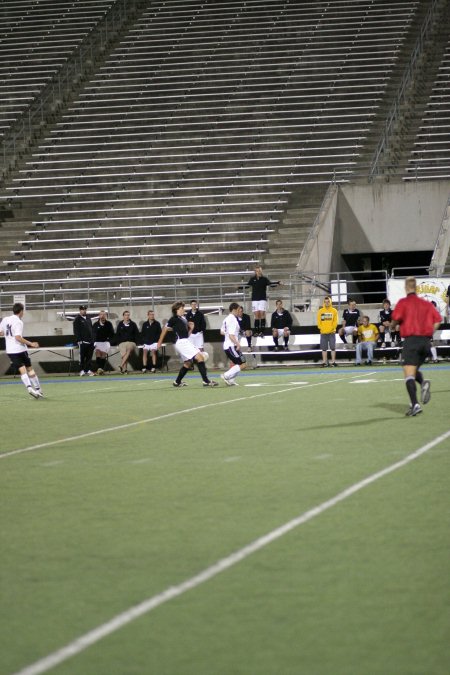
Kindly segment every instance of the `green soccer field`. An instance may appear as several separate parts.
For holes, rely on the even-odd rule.
[[[450,368],[443,365],[423,370],[432,383],[432,399],[417,418],[404,417],[408,403],[400,367],[255,371],[239,377],[240,387],[202,388],[199,376],[187,375],[188,388],[173,389],[171,375],[42,380],[46,400],[31,400],[21,382],[0,382],[2,539],[1,548],[2,608],[0,619],[0,674],[95,675],[448,675],[450,667],[449,563],[450,539]]]

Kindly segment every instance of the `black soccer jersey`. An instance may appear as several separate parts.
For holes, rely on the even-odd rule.
[[[252,294],[251,297],[252,301],[258,301],[267,300],[267,287],[275,284],[272,282],[265,276],[257,277],[256,275],[250,278],[247,285],[251,287]]]
[[[273,312],[271,319],[271,328],[275,328],[279,329],[290,328],[293,322],[291,315],[285,308],[281,314],[277,311]]]
[[[100,342],[110,342],[114,337],[114,329],[112,324],[108,319],[103,323],[97,321],[93,324],[93,328],[94,340]]]
[[[241,333],[246,331],[251,330],[251,320],[249,315],[243,312],[242,317],[236,316],[238,317],[236,317],[239,323]]]
[[[162,331],[161,326],[159,322],[155,320],[150,323],[148,320],[143,323],[142,328],[141,335],[143,344],[150,345],[158,341]]]
[[[167,321],[167,326],[173,330],[176,336],[176,339],[183,339],[189,337],[188,323],[186,317],[173,316]]]
[[[345,322],[346,326],[352,326],[356,327],[358,325],[358,321],[360,316],[360,312],[359,310],[355,308],[354,310],[346,309],[344,310],[343,315],[343,319]]]
[[[379,313],[379,323],[381,324],[385,322],[389,322],[391,321],[392,309],[381,309]]]
[[[206,331],[206,323],[204,315],[201,311],[197,310],[195,313],[190,310],[186,313],[186,318],[188,322],[192,322],[194,325],[192,332],[194,334]]]

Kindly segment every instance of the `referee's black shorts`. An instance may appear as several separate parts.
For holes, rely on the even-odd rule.
[[[402,361],[403,365],[410,365],[420,367],[429,356],[430,354],[430,346],[431,338],[424,336],[410,336],[404,339],[402,354]]]

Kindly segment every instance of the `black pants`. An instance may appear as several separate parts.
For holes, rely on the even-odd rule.
[[[79,344],[79,350],[80,370],[87,372],[91,369],[91,360],[93,355],[94,349],[94,343],[85,343],[83,342]]]

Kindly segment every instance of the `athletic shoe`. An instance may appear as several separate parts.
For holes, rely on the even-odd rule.
[[[154,373],[156,372],[156,368],[152,367],[154,368],[151,368],[150,373]]]
[[[146,368],[142,368],[142,373],[146,373],[147,371],[147,369]]]
[[[187,385],[188,384],[182,381],[179,383],[175,381],[171,384],[173,384],[173,386],[177,388],[182,387],[186,387]]]
[[[227,386],[233,386],[231,379],[225,378],[227,377],[223,374],[220,375],[221,379],[225,382]]]
[[[33,397],[37,399],[39,396],[38,392],[33,389],[33,388],[30,387],[27,389],[29,394]]]
[[[88,370],[87,373],[88,376],[94,376],[94,373],[90,370]]]
[[[333,367],[337,367],[337,363],[334,361],[329,364]]]
[[[214,381],[211,381],[207,382],[203,382],[203,386],[206,387],[217,387],[218,385],[218,383]]]
[[[386,348],[386,344],[384,341],[381,345],[381,348],[384,349]]]
[[[329,363],[327,362],[322,362],[321,365],[322,368],[329,367]]]
[[[421,389],[421,402],[426,405],[429,401],[431,397],[431,393],[430,388],[431,384],[429,380],[425,380],[422,382]]]
[[[104,371],[105,372],[102,368],[98,368],[96,372],[97,375],[99,376],[104,375]]]
[[[420,413],[422,412],[422,410],[421,406],[417,403],[413,406],[412,406],[407,410],[406,415],[407,416],[415,416]]]
[[[236,382],[235,378],[230,378],[229,382],[231,386],[238,386],[240,385]]]
[[[372,361],[370,360],[366,360],[365,363],[367,365],[371,365],[372,363]]]
[[[82,377],[86,374],[84,370],[80,371],[79,375],[81,376],[79,377]]]
[[[36,390],[37,397],[42,398],[44,398],[44,395],[40,389],[38,390]]]
[[[361,366],[361,363],[359,362],[355,362],[355,364],[353,365],[357,366]]]

